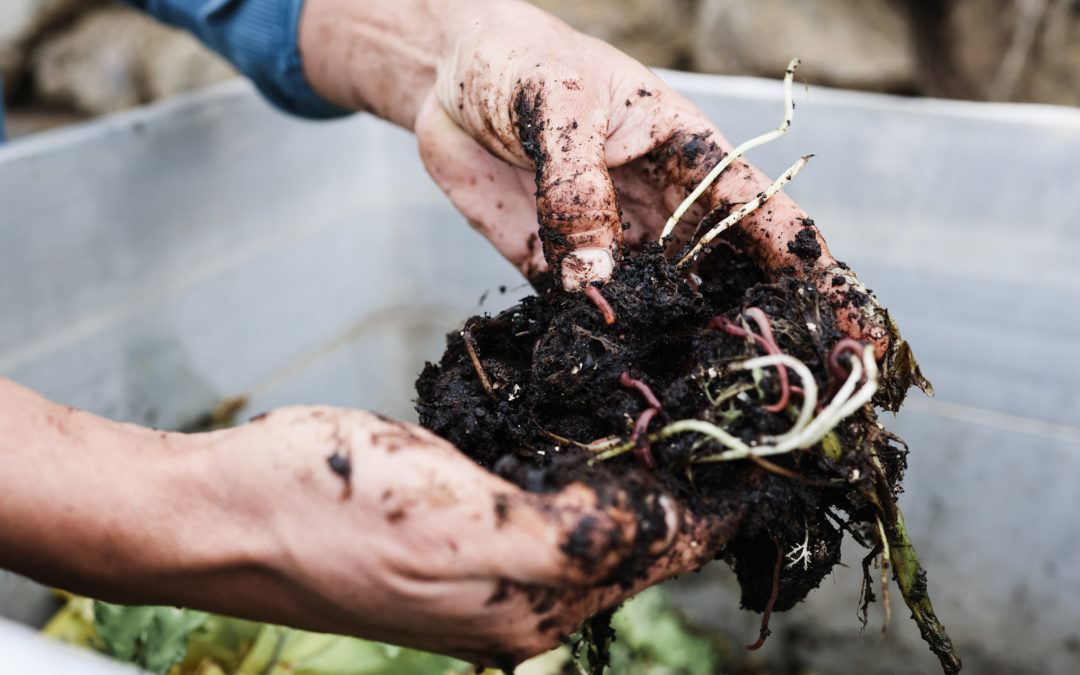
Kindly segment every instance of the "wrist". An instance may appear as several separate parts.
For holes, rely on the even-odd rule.
[[[434,83],[437,64],[445,53],[456,25],[452,10],[460,7],[461,3],[444,3],[425,0],[305,0],[300,20],[298,42],[304,74],[314,90],[326,100],[343,107],[370,112],[411,130],[423,99]]]
[[[253,526],[252,514],[234,508],[239,501],[232,491],[231,467],[223,464],[210,435],[171,434],[116,422],[52,403],[12,383],[0,380],[0,450],[7,467],[0,477],[0,565],[49,584],[101,598],[136,603],[189,604],[190,590],[208,575],[256,564],[268,544]]]

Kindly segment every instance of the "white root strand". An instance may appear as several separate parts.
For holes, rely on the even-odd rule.
[[[660,236],[660,241],[669,236],[682,217],[728,166],[748,151],[782,136],[790,127],[793,117],[794,106],[792,94],[793,73],[800,63],[800,59],[796,58],[790,61],[786,70],[784,80],[784,117],[779,127],[771,131],[746,141],[735,148],[720,161],[679,206],[666,223]]]
[[[812,417],[817,401],[817,386],[808,368],[799,360],[786,354],[770,355],[749,359],[732,367],[747,370],[771,366],[785,366],[791,368],[800,378],[805,396],[798,418],[790,430],[779,436],[767,438],[765,443],[752,446],[714,424],[697,418],[674,421],[647,437],[649,443],[678,434],[693,432],[701,434],[723,445],[727,450],[711,455],[693,458],[692,462],[712,462],[729,461],[753,457],[765,457],[807,448],[817,443],[843,420],[871,400],[878,387],[878,371],[872,345],[866,345],[860,359],[851,356],[851,372],[830,403],[816,417]],[[599,453],[593,461],[602,461],[623,454],[634,447],[635,443],[625,443],[600,452],[600,446],[594,449]],[[866,382],[856,391],[858,384],[865,374]]]
[[[780,441],[751,447],[735,439],[743,447],[736,447],[726,444],[730,449],[724,452],[694,459],[699,462],[727,461],[745,458],[751,455],[760,457],[786,453],[811,446],[818,442],[842,420],[870,401],[877,389],[878,381],[878,370],[873,354],[873,347],[868,345],[864,350],[861,362],[856,358],[851,359],[852,370],[844,384],[827,407],[798,433],[793,435],[785,434]],[[866,381],[855,394],[851,393],[865,372]]]
[[[811,420],[817,403],[817,385],[810,371],[803,362],[787,354],[778,354],[753,358],[736,365],[739,370],[748,370],[772,366],[787,367],[793,370],[799,378],[803,391],[803,401],[798,418],[792,428],[782,435],[771,438],[771,442],[776,443],[803,430]]]
[[[744,204],[704,235],[687,255],[676,266],[682,268],[689,264],[711,240],[730,227],[736,224],[748,215],[760,207],[773,196],[796,175],[800,172],[813,155],[807,155],[799,159],[791,166],[765,191],[761,193],[754,199]]]

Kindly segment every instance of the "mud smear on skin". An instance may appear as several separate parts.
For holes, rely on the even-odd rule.
[[[854,412],[813,448],[770,457],[772,468],[748,460],[696,463],[693,459],[723,448],[695,433],[673,435],[649,446],[650,463],[640,450],[597,462],[595,451],[581,446],[607,438],[630,439],[641,413],[650,407],[641,392],[625,383],[625,374],[646,384],[663,405],[647,427],[654,432],[671,420],[694,419],[710,421],[750,444],[787,431],[794,421],[792,407],[773,414],[762,407],[778,400],[781,390],[776,368],[733,372],[726,367],[764,353],[750,340],[707,326],[718,315],[743,325],[745,309],[757,306],[767,314],[779,349],[807,364],[823,393],[832,385],[827,361],[831,348],[844,337],[835,325],[832,305],[811,283],[788,277],[771,283],[747,256],[723,244],[702,258],[694,284],[676,272],[655,243],[633,258],[626,257],[602,292],[617,317],[609,325],[596,305],[581,293],[568,294],[549,288],[496,315],[472,317],[466,324],[479,363],[495,395],[488,395],[459,331],[449,334],[447,350],[438,364],[427,364],[417,382],[420,423],[453,443],[476,462],[533,493],[555,492],[575,480],[596,488],[601,495],[624,491],[626,503],[639,511],[645,533],[610,581],[628,585],[644,575],[653,559],[647,545],[664,535],[663,517],[649,496],[660,489],[682,500],[694,513],[742,514],[741,527],[717,556],[733,567],[742,589],[741,606],[757,612],[787,610],[800,602],[840,561],[840,545],[845,531],[870,550],[877,548],[880,501],[895,499],[906,465],[907,446],[879,425],[871,405]],[[594,550],[568,541],[563,549],[587,568]],[[949,644],[937,644],[943,664],[956,658]],[[804,556],[788,555],[803,545]]]

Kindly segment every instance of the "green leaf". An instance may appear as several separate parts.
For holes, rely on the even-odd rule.
[[[898,326],[889,312],[878,304],[876,299],[872,298],[875,310],[883,314],[890,337],[890,344],[885,356],[881,376],[881,384],[874,402],[882,407],[893,412],[898,411],[902,404],[910,387],[916,386],[928,396],[934,396],[933,386],[923,375],[908,342],[902,338]]]
[[[253,646],[242,663],[236,671],[237,675],[438,675],[471,671],[469,664],[446,657],[365,640],[335,635],[314,633],[265,624],[260,631]]]
[[[670,606],[660,588],[654,587],[645,591],[626,603],[616,614],[613,621],[616,639],[612,646],[610,672],[631,675],[657,675],[666,673],[686,675],[710,675],[719,671],[722,646],[713,639],[697,634],[686,620]]]
[[[132,663],[151,672],[164,674],[175,664],[183,660],[188,650],[188,635],[205,622],[209,614],[170,607],[135,606],[127,607],[95,601],[93,628],[101,651],[119,660]]]

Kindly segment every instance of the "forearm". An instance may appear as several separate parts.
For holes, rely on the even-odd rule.
[[[456,61],[475,58],[473,47],[460,48],[470,33],[498,24],[506,26],[506,36],[512,40],[549,23],[562,24],[552,16],[525,2],[514,0],[305,0],[299,28],[299,45],[305,77],[316,92],[328,101],[343,108],[366,110],[413,131],[421,105],[435,83],[440,67],[446,76],[456,68]],[[488,63],[492,83],[498,80],[500,69],[511,72],[503,63]],[[445,81],[442,85],[465,88],[471,84]],[[518,55],[512,50],[504,56],[513,61]],[[497,93],[490,91],[492,101]]]
[[[208,437],[171,434],[114,422],[49,402],[32,392],[0,377],[0,458],[5,468],[0,474],[0,565],[43,582],[105,598],[139,603],[175,601],[198,576],[251,565],[269,544],[249,524],[258,519],[248,506],[240,506],[229,476],[232,467],[223,464]]]
[[[401,126],[412,129],[420,104],[435,82],[436,62],[449,48],[450,35],[459,21],[480,3],[470,0],[463,2],[440,2],[436,0],[305,0],[299,28],[299,46],[305,75],[315,90],[326,99],[339,106],[370,111]]]

